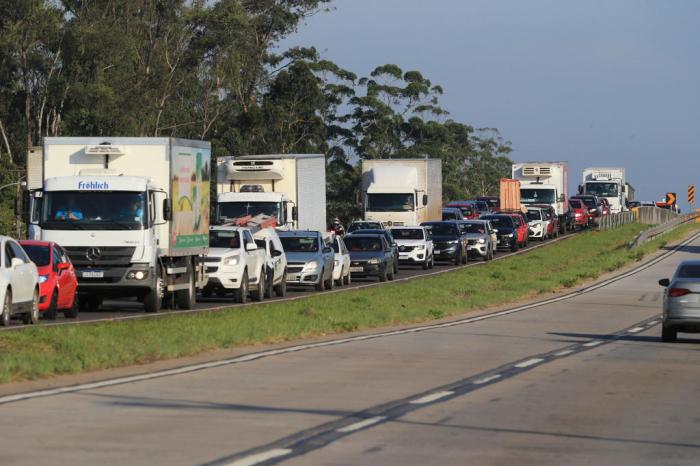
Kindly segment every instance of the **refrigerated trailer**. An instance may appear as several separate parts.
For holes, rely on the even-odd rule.
[[[626,181],[625,172],[625,168],[619,167],[594,167],[584,169],[582,173],[582,184],[579,188],[579,193],[594,195],[600,198],[605,198],[610,205],[612,213],[618,213],[627,210],[627,203],[634,199],[634,189]]]
[[[66,250],[77,271],[79,300],[84,308],[97,308],[104,298],[138,297],[148,312],[157,312],[164,303],[187,309],[192,308],[196,299],[196,289],[207,284],[203,256],[208,252],[209,198],[211,151],[209,142],[169,138],[52,137],[44,139],[43,150],[28,159],[28,171],[31,175],[31,209],[30,222],[34,228],[34,239],[57,242]]]
[[[520,191],[522,204],[547,204],[553,207],[559,219],[560,230],[561,234],[566,232],[568,205],[568,162],[523,162],[512,164],[512,178],[519,180],[521,184]]]

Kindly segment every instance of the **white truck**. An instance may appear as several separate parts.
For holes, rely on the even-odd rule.
[[[364,220],[369,221],[379,221],[388,226],[415,226],[427,221],[440,221],[442,217],[442,165],[440,159],[429,159],[375,159],[362,161],[362,188],[364,195]]]
[[[275,217],[280,229],[302,229],[326,232],[326,191],[325,158],[322,154],[277,154],[275,155],[253,155],[219,158],[217,162],[217,192],[216,223],[224,223],[229,220],[250,215],[266,214]]]
[[[627,210],[627,202],[634,199],[634,189],[626,182],[625,175],[625,169],[621,167],[594,167],[584,169],[582,173],[582,184],[579,188],[579,194],[585,194],[594,195],[598,197],[607,199],[612,213],[618,213]]]
[[[207,283],[203,257],[208,252],[209,198],[211,151],[209,142],[169,138],[53,137],[44,139],[43,151],[37,156],[28,159],[28,172],[32,173],[30,222],[33,227],[34,239],[57,242],[66,250],[77,271],[80,302],[83,309],[98,308],[104,298],[136,297],[142,301],[147,312],[157,312],[163,304],[189,309],[195,304],[197,288]]]
[[[553,206],[559,221],[559,233],[566,233],[568,206],[568,162],[521,162],[512,165],[512,178],[520,181],[520,200],[522,204],[527,205],[539,204]]]

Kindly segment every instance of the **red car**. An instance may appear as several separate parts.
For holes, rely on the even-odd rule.
[[[472,219],[479,218],[480,214],[477,209],[473,202],[465,201],[451,201],[444,207],[452,208],[456,208],[460,210],[464,219]]]
[[[587,206],[579,199],[570,199],[569,203],[574,213],[574,227],[578,229],[586,228],[590,222],[590,215]]]
[[[520,212],[500,211],[499,210],[498,214],[508,215],[513,218],[517,233],[517,240],[519,247],[525,247],[528,245],[529,235],[529,225],[527,220],[524,214]]]
[[[72,264],[64,250],[57,243],[41,241],[24,240],[19,242],[30,258],[36,264],[39,277],[40,295],[39,310],[45,318],[52,320],[56,318],[57,312],[61,310],[67,318],[76,318],[78,314],[77,285],[77,275]]]

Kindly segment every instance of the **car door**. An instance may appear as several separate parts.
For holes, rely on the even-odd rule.
[[[324,264],[324,268],[326,271],[330,271],[329,276],[331,277],[333,276],[334,260],[334,253],[332,247],[326,244],[322,237],[319,236],[318,239],[323,260]]]
[[[13,293],[13,303],[21,303],[33,300],[33,294],[36,283],[36,277],[32,277],[32,266],[31,262],[19,245],[11,240],[6,240],[5,247],[6,256],[10,257],[11,284]],[[12,258],[17,258],[23,262],[13,267],[11,265]]]
[[[73,294],[75,290],[72,287],[71,269],[59,269],[58,266],[66,262],[57,245],[53,245],[52,252],[53,272],[57,275],[58,293],[58,301],[57,299],[58,308],[63,309],[69,307],[72,302]]]

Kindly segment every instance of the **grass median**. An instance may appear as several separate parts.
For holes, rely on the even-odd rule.
[[[73,326],[38,327],[20,331],[9,331],[0,333],[0,383],[93,371],[192,355],[212,350],[239,346],[272,343],[399,324],[423,322],[508,303],[575,286],[638,260],[668,243],[688,235],[700,226],[696,224],[684,225],[632,251],[625,247],[645,226],[633,223],[618,229],[602,232],[590,231],[566,240],[504,260],[436,276],[341,293],[319,295],[300,300],[178,316]]]

